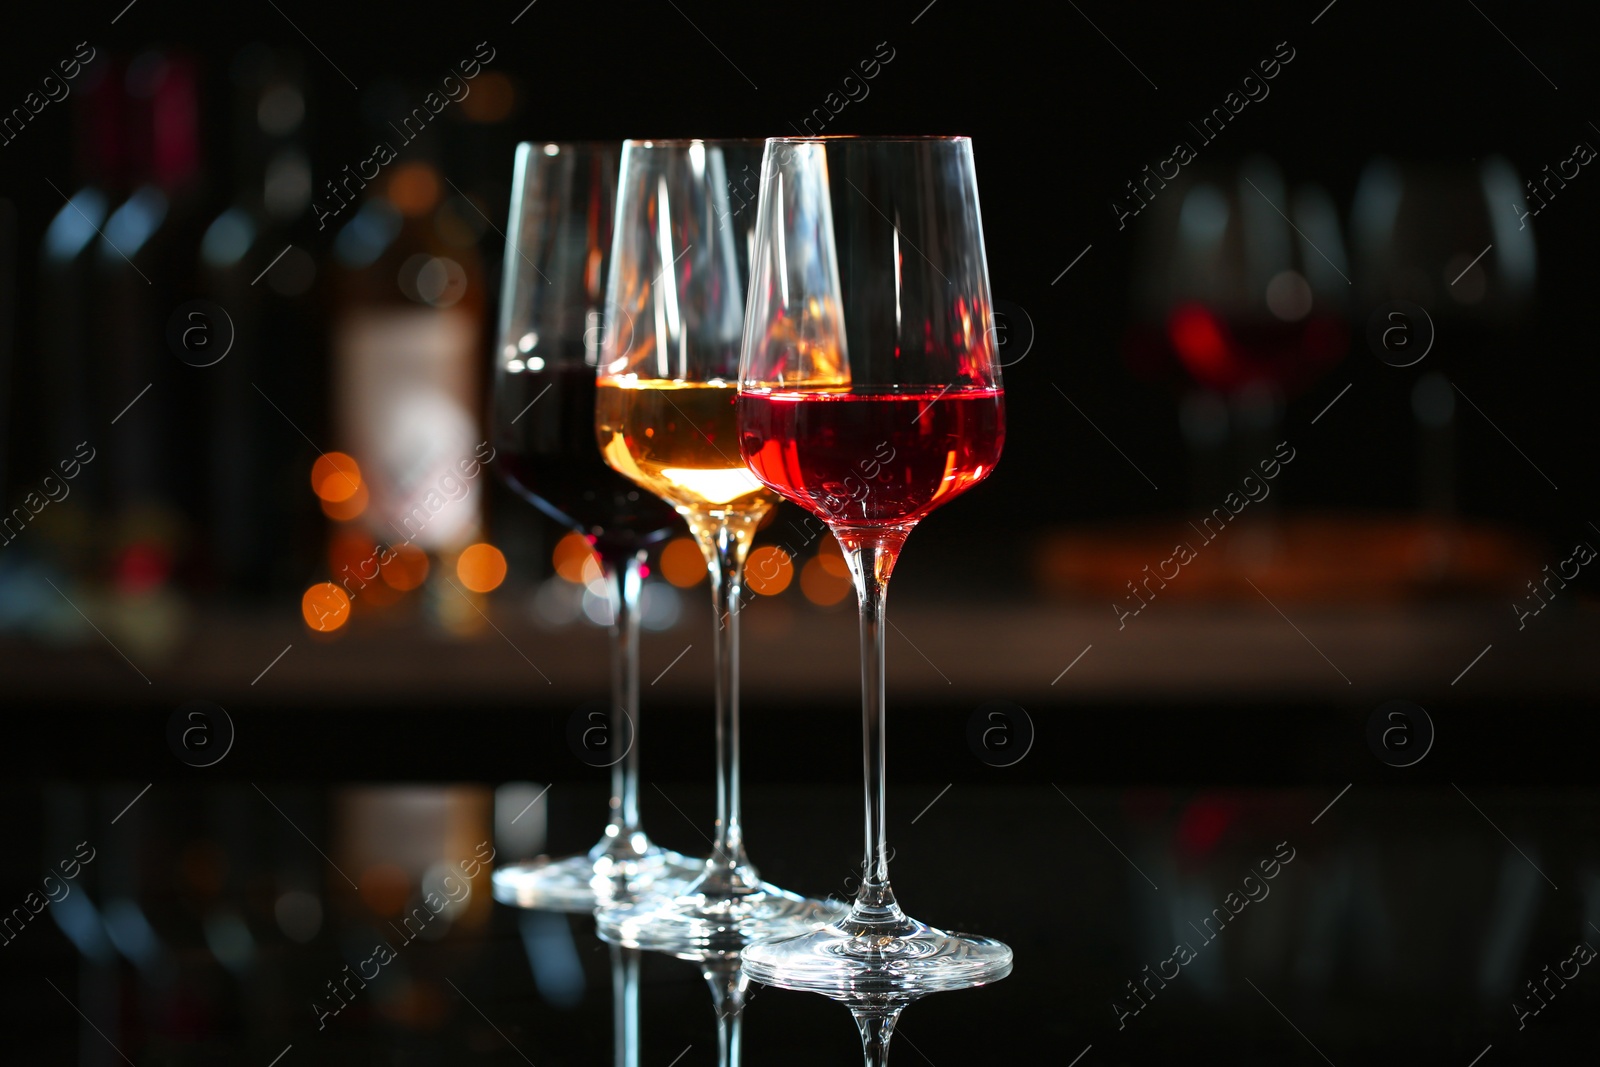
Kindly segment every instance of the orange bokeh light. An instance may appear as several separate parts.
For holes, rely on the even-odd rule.
[[[487,71],[480,74],[469,95],[462,98],[460,103],[463,115],[471,121],[481,123],[500,122],[510,115],[516,103],[515,87],[510,78],[500,73]]]
[[[302,614],[307,625],[314,630],[321,632],[331,632],[345,625],[350,616],[350,599],[343,589],[331,582],[322,582],[313,585],[307,589],[302,598]]]
[[[821,540],[816,558],[827,573],[838,578],[850,579],[849,570],[842,553],[842,549],[835,537],[830,532]]]
[[[694,540],[688,537],[680,537],[672,540],[663,548],[660,558],[661,573],[671,585],[681,588],[690,588],[708,577],[707,567],[702,551]]]
[[[786,590],[793,580],[794,568],[790,556],[784,549],[773,546],[762,546],[752,551],[747,562],[745,574],[745,584],[758,595],[775,596]]]
[[[487,593],[498,587],[503,581],[507,572],[507,564],[502,551],[487,543],[481,542],[468,546],[458,557],[456,568],[458,578],[467,589],[479,593]]]
[[[586,581],[589,576],[585,574],[586,564],[593,563],[597,566],[593,550],[587,538],[575,531],[565,535],[556,545],[552,554],[552,562],[558,576],[564,580],[574,584],[580,584]]]
[[[807,562],[801,570],[800,581],[801,590],[806,599],[819,606],[826,607],[836,605],[846,597],[853,586],[850,579],[831,573],[828,569],[823,557],[818,556]]]
[[[311,474],[311,484],[314,492],[324,502],[336,504],[350,500],[361,488],[361,476],[358,464],[353,458],[343,452],[331,452],[322,455],[314,462]]]
[[[444,192],[438,173],[431,164],[421,161],[400,164],[392,171],[386,191],[387,198],[402,214],[412,217],[419,216],[433,209]]]
[[[380,560],[380,572],[384,582],[393,589],[403,592],[417,589],[426,578],[429,571],[429,561],[426,553],[413,545],[404,544],[391,548],[386,561]]]
[[[320,501],[321,509],[326,516],[337,521],[349,521],[359,516],[365,511],[369,498],[366,485],[363,481],[352,496],[345,500],[337,502],[331,502],[325,499]]]

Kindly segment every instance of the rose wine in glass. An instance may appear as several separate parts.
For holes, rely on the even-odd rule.
[[[601,312],[604,257],[610,248],[618,153],[616,145],[524,144],[517,148],[491,420],[500,473],[513,488],[551,518],[586,537],[599,559],[612,604],[612,713],[626,722],[614,722],[606,736],[632,738],[624,754],[611,764],[610,816],[603,838],[585,855],[501,867],[493,875],[496,899],[525,907],[578,912],[667,885],[681,886],[698,873],[698,863],[652,844],[640,826],[638,785],[638,601],[645,550],[679,528],[675,511],[610,469],[594,442],[595,364],[605,326]]]
[[[749,468],[761,482],[838,527],[862,528],[913,523],[985,478],[997,462],[1003,442],[1003,394],[998,387],[966,386],[939,390],[832,392],[750,392],[740,399],[740,419]]]
[[[696,960],[762,937],[781,937],[819,928],[841,911],[836,905],[809,900],[763,881],[746,853],[741,822],[738,681],[738,629],[744,565],[758,524],[778,499],[751,474],[740,453],[735,405],[754,204],[733,205],[741,172],[754,180],[762,147],[759,142],[627,141],[624,146],[607,305],[613,328],[605,337],[600,358],[595,423],[600,454],[619,474],[670,504],[685,519],[705,558],[712,582],[718,789],[716,840],[699,878],[682,890],[605,908],[596,913],[600,935],[615,942]]]
[[[863,882],[848,914],[822,930],[753,945],[744,952],[745,971],[757,982],[820,993],[848,1003],[858,1022],[868,1065],[884,1063],[895,1020],[907,1002],[928,993],[972,987],[1002,978],[1011,970],[1012,950],[988,937],[942,931],[915,920],[902,911],[888,879],[884,635],[886,589],[906,537],[921,519],[985,479],[1000,457],[1004,434],[1004,406],[970,142],[965,138],[778,138],[766,142],[737,406],[741,453],[761,483],[828,522],[846,554],[860,605],[865,789]]]

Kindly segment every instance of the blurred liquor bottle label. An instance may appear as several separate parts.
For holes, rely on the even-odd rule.
[[[358,463],[371,495],[363,518],[374,537],[392,544],[409,542],[428,550],[446,550],[463,545],[479,531],[481,503],[480,480],[465,474],[480,442],[474,362],[477,327],[471,316],[459,312],[424,308],[385,307],[353,310],[341,318],[334,335],[338,421],[343,445]]]

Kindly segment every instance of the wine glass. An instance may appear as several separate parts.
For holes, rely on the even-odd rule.
[[[862,885],[847,916],[815,933],[750,946],[744,967],[758,983],[819,992],[849,1002],[901,1003],[914,996],[984,984],[1009,974],[1013,952],[995,939],[938,930],[909,918],[900,908],[889,883],[885,801],[884,630],[887,583],[907,535],[928,513],[985,479],[1002,453],[1004,409],[971,145],[965,137],[893,138],[771,138],[764,157],[737,405],[741,450],[759,481],[827,522],[844,550],[859,597],[863,683],[866,844]],[[884,1054],[883,1015],[857,1012],[871,1063]]]
[[[1534,217],[1542,213],[1546,197],[1559,190],[1560,178],[1525,183],[1503,155],[1489,154],[1473,160],[1426,164],[1374,157],[1362,169],[1350,211],[1356,289],[1369,313],[1367,341],[1388,365],[1411,369],[1420,510],[1446,531],[1457,508],[1457,386],[1443,373],[1438,356],[1426,363],[1436,335],[1449,334],[1451,367],[1457,375],[1525,345],[1524,333],[1536,289],[1538,267]],[[1432,566],[1442,571],[1450,555],[1451,538],[1437,541]]]
[[[607,467],[594,443],[595,367],[604,328],[601,312],[605,257],[610,248],[619,150],[614,144],[523,144],[517,149],[505,265],[498,348],[495,354],[491,425],[500,471],[509,485],[551,518],[586,537],[598,557],[612,606],[612,720],[606,732],[626,753],[611,762],[610,818],[602,839],[585,855],[503,867],[494,873],[495,896],[504,903],[562,911],[588,911],[603,901],[627,897],[664,882],[684,883],[698,872],[697,862],[652,844],[640,826],[638,798],[638,603],[645,550],[679,528],[675,511]]]
[[[708,564],[716,626],[714,637],[717,774],[716,841],[701,875],[679,895],[664,893],[602,909],[596,917],[603,938],[695,959],[711,940],[789,935],[820,927],[839,913],[836,905],[807,899],[764,882],[746,854],[741,823],[738,681],[738,630],[744,566],[757,526],[778,499],[747,470],[738,447],[735,401],[761,141],[625,141],[606,306],[613,327],[605,335],[600,356],[595,422],[601,453],[612,468],[673,506],[685,519]],[[751,200],[739,198],[740,183],[748,187]]]
[[[1142,222],[1132,299],[1139,321],[1129,331],[1127,354],[1138,371],[1185,380],[1179,424],[1195,460],[1193,495],[1196,502],[1212,502],[1229,492],[1236,468],[1250,468],[1279,441],[1286,404],[1316,386],[1349,352],[1352,272],[1334,199],[1316,183],[1292,184],[1274,160],[1255,153],[1236,163],[1197,164],[1160,191]]]

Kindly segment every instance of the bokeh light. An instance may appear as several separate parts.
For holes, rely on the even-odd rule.
[[[274,915],[281,930],[292,940],[304,945],[314,939],[322,926],[323,912],[320,900],[312,893],[302,890],[291,890],[281,895],[274,904]]]
[[[398,591],[405,592],[418,588],[426,578],[429,571],[429,561],[426,553],[414,545],[403,544],[391,547],[386,560],[380,560],[380,574],[387,585]]]
[[[470,93],[461,99],[460,104],[464,116],[472,122],[483,123],[493,123],[502,121],[510,115],[516,103],[515,89],[510,77],[490,70],[480,73]]]
[[[354,494],[343,501],[333,502],[325,499],[320,501],[321,510],[327,517],[336,521],[347,522],[360,516],[365,510],[369,500],[367,485],[363,482],[358,485]],[[341,477],[335,474],[335,478]]]
[[[439,199],[443,191],[438,173],[430,164],[422,162],[399,164],[392,172],[386,192],[388,199],[402,214],[413,217],[419,216],[432,209]]]
[[[591,575],[586,573],[586,565],[593,564],[594,573],[598,573],[598,563],[588,540],[581,534],[571,532],[562,537],[553,550],[552,563],[557,574],[565,581],[578,584],[588,581]]]
[[[456,568],[458,578],[467,589],[479,593],[487,593],[495,589],[503,582],[507,572],[507,565],[503,553],[491,544],[481,542],[468,546],[458,557]]]
[[[304,945],[317,935],[318,929],[322,929],[322,902],[304,889],[291,889],[272,904],[272,914],[278,921],[278,927],[291,941]]]
[[[836,577],[849,579],[849,570],[840,545],[831,532],[822,537],[816,558],[826,572]]]
[[[661,552],[660,565],[662,575],[669,583],[680,588],[689,588],[708,578],[707,564],[697,543],[690,537],[678,537],[668,542]]]
[[[821,555],[807,562],[801,570],[800,583],[802,594],[813,604],[824,607],[836,605],[850,592],[852,585],[850,579],[831,572]]]
[[[350,599],[343,589],[331,582],[321,582],[313,585],[307,589],[302,598],[302,612],[305,622],[311,629],[321,632],[331,632],[345,625],[350,615]]]
[[[761,546],[752,551],[747,562],[745,574],[745,584],[755,593],[766,596],[775,596],[783,592],[792,583],[794,568],[790,556],[783,548],[772,546]]]
[[[683,598],[676,588],[664,582],[652,581],[643,584],[640,597],[640,623],[645,630],[656,632],[668,630],[677,624],[682,615]]]
[[[330,452],[319,456],[312,466],[311,483],[314,492],[324,502],[336,504],[350,500],[361,489],[361,476],[358,464],[353,458],[343,452]]]
[[[171,553],[162,545],[150,542],[136,542],[127,546],[118,553],[113,572],[115,585],[119,592],[137,594],[149,592],[160,586],[170,577],[172,570]]]

